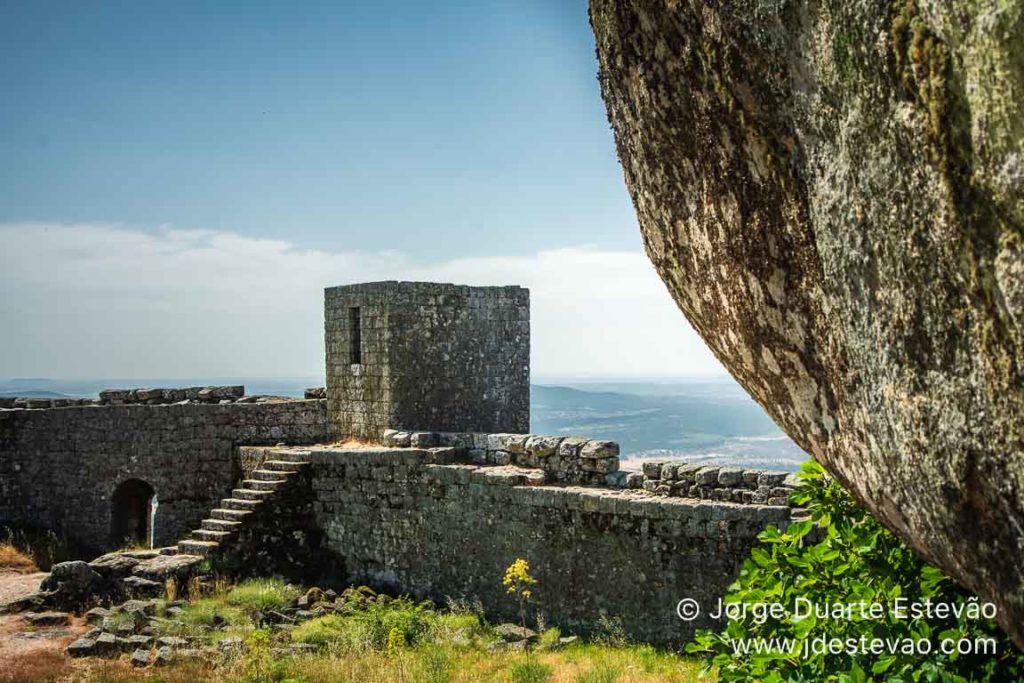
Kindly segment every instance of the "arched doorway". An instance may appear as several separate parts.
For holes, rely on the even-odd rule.
[[[138,479],[129,479],[116,486],[111,499],[112,505],[111,528],[111,544],[115,547],[143,545],[152,548],[153,519],[156,507],[156,496],[153,487],[146,482]]]

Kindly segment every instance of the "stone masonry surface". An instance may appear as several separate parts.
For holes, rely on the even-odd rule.
[[[158,503],[154,525],[156,545],[172,543],[197,526],[216,501],[232,490],[241,472],[236,447],[241,444],[306,444],[327,440],[326,401],[312,400],[253,404],[117,405],[69,407],[40,410],[0,410],[0,523],[36,524],[65,533],[77,542],[98,550],[109,548],[112,512],[111,495],[117,485],[129,479],[141,479],[154,488]]]
[[[521,287],[471,287],[446,284],[410,282],[383,282],[328,288],[325,293],[325,331],[328,414],[339,435],[377,440],[387,427],[457,431],[525,432],[529,427],[529,292]]]
[[[602,485],[614,488],[643,489],[656,495],[772,505],[789,505],[788,497],[797,484],[795,477],[784,472],[759,470],[658,460],[645,461],[640,470],[620,470],[619,445],[611,441],[569,436],[436,432],[411,432],[389,429],[383,434],[383,445],[397,448],[442,446],[456,448],[468,461],[478,465],[514,465],[543,471],[546,481],[564,483]]]
[[[593,630],[603,615],[620,621],[630,636],[650,643],[677,644],[687,641],[694,629],[712,625],[706,617],[683,623],[675,613],[677,601],[688,597],[698,600],[706,613],[736,577],[759,532],[771,524],[783,526],[791,519],[789,507],[658,497],[642,490],[546,485],[544,471],[512,466],[482,466],[459,462],[464,455],[457,447],[348,449],[315,447],[308,449],[242,449],[247,463],[267,458],[308,462],[316,526],[350,582],[409,593],[442,602],[450,598],[479,599],[494,619],[517,619],[516,606],[501,586],[504,569],[519,556],[528,560],[537,579],[535,603],[551,623],[580,634]]]

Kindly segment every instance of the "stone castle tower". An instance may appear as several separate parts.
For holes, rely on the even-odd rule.
[[[526,433],[529,429],[529,353],[530,345],[529,290],[519,287],[474,287],[434,283],[389,281],[327,288],[325,292],[325,336],[328,415],[339,436],[380,440],[384,429]]]

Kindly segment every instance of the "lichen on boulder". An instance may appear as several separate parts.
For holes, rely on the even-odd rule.
[[[1024,647],[1024,126],[1024,6],[1020,1],[906,0],[887,2],[860,0],[590,0],[602,91],[648,255],[682,311],[728,369],[796,442],[815,457],[884,523],[928,559],[999,608],[999,623]]]

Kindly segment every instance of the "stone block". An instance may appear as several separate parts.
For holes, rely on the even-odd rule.
[[[700,468],[695,474],[695,482],[702,486],[713,485],[718,483],[719,467],[714,467],[706,466]]]
[[[412,432],[410,438],[410,446],[414,448],[429,448],[437,445],[438,441],[437,433],[432,432]]]
[[[663,465],[663,461],[653,460],[648,461],[643,461],[642,465],[641,465],[644,476],[653,479],[659,479],[661,475],[661,470]]]
[[[580,457],[586,459],[602,459],[617,458],[620,452],[619,445],[613,441],[595,440],[588,440],[582,447],[580,451]]]
[[[580,450],[589,440],[578,437],[567,437],[562,440],[557,449],[557,455],[563,458],[570,459],[574,459],[580,457]]]
[[[769,472],[761,472],[757,480],[757,486],[763,486],[772,487],[780,485],[785,479],[788,473],[782,472]]]
[[[718,484],[723,487],[731,488],[743,482],[743,470],[740,468],[724,467],[718,472]]]
[[[555,454],[563,441],[563,437],[546,436],[530,435],[525,444],[525,451],[537,458],[544,458]]]
[[[587,459],[582,461],[581,468],[584,472],[590,472],[602,474],[607,474],[618,471],[619,465],[619,461],[617,457],[602,459]]]

